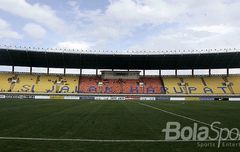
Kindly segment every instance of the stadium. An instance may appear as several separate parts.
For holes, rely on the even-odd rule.
[[[225,49],[218,51],[211,50],[201,51],[171,51],[162,53],[156,52],[145,52],[137,53],[131,52],[123,53],[88,51],[80,53],[76,51],[53,50],[49,49],[39,51],[29,48],[2,47],[0,51],[0,65],[11,67],[11,71],[0,73],[0,123],[0,146],[9,151],[132,151],[196,151],[239,151],[239,140],[234,140],[230,137],[240,137],[237,129],[229,133],[221,132],[224,136],[215,140],[204,139],[206,140],[195,139],[190,135],[192,131],[187,129],[181,132],[181,139],[173,140],[168,140],[163,132],[169,122],[179,123],[182,127],[189,126],[211,127],[221,131],[227,128],[240,128],[240,123],[238,115],[240,111],[240,84],[240,75],[231,73],[232,69],[240,68],[240,55],[237,49]],[[49,74],[49,68],[63,68],[63,74]],[[16,66],[29,68],[29,72],[15,72]],[[212,73],[212,69],[224,69],[226,73],[217,75]],[[33,72],[34,67],[46,68],[46,73]],[[83,69],[94,69],[96,74],[83,74]],[[72,68],[78,70],[80,74],[69,74],[65,71]],[[206,69],[207,74],[196,75],[196,70]],[[171,70],[175,73],[171,75],[162,75],[163,70]],[[179,75],[179,70],[187,70],[191,73],[187,75]],[[147,75],[146,70],[154,70],[158,73],[154,75]],[[215,127],[212,122],[219,122]],[[215,134],[211,131],[209,136]],[[184,137],[189,137],[186,141]]]

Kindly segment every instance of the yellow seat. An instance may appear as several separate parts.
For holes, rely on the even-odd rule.
[[[228,78],[229,82],[232,83],[232,86],[231,86],[235,94],[240,94],[240,76],[231,76],[229,77]]]
[[[165,87],[166,94],[186,94],[186,89],[185,87],[180,85],[181,84],[181,80],[179,78],[175,77],[163,77],[164,89]]]
[[[38,75],[37,78],[36,88],[36,92],[53,93],[74,93],[78,91],[79,79],[79,77],[77,76],[65,76],[47,75]]]
[[[0,76],[0,91],[3,92],[28,92],[49,93],[74,93],[78,92],[79,84],[79,77],[77,76],[66,76],[48,75],[22,74],[1,73]]]
[[[7,73],[3,73],[1,74],[0,75],[0,91],[2,92],[6,92],[11,91],[11,88],[14,87],[12,81],[11,81],[14,76],[14,74]]]
[[[233,94],[240,93],[240,76],[232,76],[228,77],[224,76],[205,76],[203,77],[163,77],[164,86],[165,86],[167,95],[168,94]]]
[[[188,94],[202,94],[206,93],[204,91],[204,87],[205,87],[202,81],[202,78],[200,77],[184,77],[183,79],[186,84],[188,92]]]
[[[208,88],[212,89],[213,94],[231,94],[231,92],[227,86],[226,88],[225,84],[224,86],[225,82],[222,76],[212,76],[208,77],[204,77],[204,79]]]
[[[34,87],[36,82],[36,75],[26,75],[18,74],[20,75],[16,75],[18,79],[18,81],[15,85],[14,89],[11,91],[16,92],[32,92],[34,91]]]

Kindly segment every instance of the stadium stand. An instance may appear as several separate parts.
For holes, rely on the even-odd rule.
[[[229,97],[239,97],[240,93],[240,75],[231,75],[230,69],[240,68],[240,53],[235,50],[231,50],[219,53],[215,52],[195,53],[187,52],[183,54],[169,52],[165,54],[120,54],[77,53],[60,52],[50,51],[52,50],[44,51],[27,50],[24,48],[0,48],[0,65],[12,67],[11,73],[0,73],[0,91],[3,95],[16,94],[19,92],[26,94],[39,93],[45,94],[46,93],[52,94],[59,93],[68,93],[69,97],[73,93],[80,93],[79,98],[83,96],[91,98],[101,95],[112,94],[118,96],[118,94],[128,94],[125,96],[130,96],[145,97],[145,95],[149,97],[161,97],[161,99],[168,97],[196,96],[207,97],[211,96],[213,98],[228,96]],[[194,76],[194,69],[208,69],[208,76]],[[15,72],[15,66],[30,67],[29,73],[19,73]],[[32,74],[33,68],[40,67],[47,68],[47,73],[41,74]],[[49,68],[63,68],[63,74],[59,75],[49,74]],[[226,73],[220,76],[212,75],[211,69],[226,69]],[[79,69],[79,75],[66,75],[66,68]],[[161,70],[172,70],[175,69],[175,76],[162,76]],[[92,69],[96,70],[96,75],[83,75],[81,71],[85,69]],[[187,76],[178,76],[178,70],[188,70],[191,69],[192,74]],[[156,76],[145,76],[145,70],[156,70],[160,73]],[[98,74],[98,70],[101,70],[101,75]],[[122,98],[124,95],[120,95]]]
[[[167,94],[231,94],[240,93],[240,77],[238,76],[228,76],[230,77],[224,76],[209,76],[201,77],[195,76],[197,77],[164,77],[163,80],[165,88]]]
[[[204,89],[205,85],[204,87],[203,77],[185,77],[183,78],[182,78],[185,83],[186,81],[186,86],[188,87],[187,92],[189,94],[204,94]]]
[[[204,79],[206,83],[206,87],[210,88],[212,89],[208,91],[208,93],[211,92],[209,93],[218,94],[230,94],[230,93],[234,94],[233,90],[232,93],[229,88],[231,87],[225,83],[228,81],[225,82],[222,76],[214,76],[212,77],[205,77]]]
[[[0,92],[20,92],[53,93],[87,93],[116,94],[240,94],[240,76],[198,76],[190,77],[192,76],[178,77],[157,77],[149,76],[141,77],[138,79],[103,79],[99,76],[74,76],[70,75],[66,76],[60,75],[32,74],[13,73],[0,73]]]
[[[14,74],[9,74],[5,73],[7,74],[0,74],[0,82],[1,80],[0,84],[0,88],[1,92],[11,92],[14,87],[16,82],[18,81],[17,79],[13,79]]]
[[[100,78],[96,76],[85,76],[87,77],[82,77],[80,80],[80,92],[83,93],[97,93],[102,91],[99,91],[99,86],[100,88],[99,81],[100,83]]]
[[[185,88],[185,87],[180,85],[181,83],[180,79],[177,77],[163,77],[164,91],[165,89],[166,94],[177,94],[179,93],[184,94],[186,93]]]
[[[76,76],[63,76],[49,75],[45,75],[41,76],[39,75],[37,76],[36,85],[36,92],[56,93],[74,93],[78,91],[78,77]]]
[[[99,77],[95,76],[84,76],[80,78],[80,92],[83,93],[99,93],[118,94],[155,94],[157,93],[160,94],[164,92],[161,92],[162,85],[159,77],[145,77],[138,79],[103,79]]]
[[[230,76],[232,77],[228,77],[228,81],[231,82],[227,84],[229,84],[229,88],[233,89],[234,93],[240,93],[240,77],[238,76]]]
[[[79,80],[79,76],[65,76],[49,75],[31,74],[33,75],[27,74],[17,74],[4,73],[0,74],[0,88],[1,92],[27,92],[48,93],[74,93],[78,91]]]
[[[165,93],[164,90],[163,88],[162,90],[163,86],[162,79],[158,77],[144,77],[140,80],[142,81],[144,85],[144,89],[145,93],[154,93],[152,94],[157,93],[163,94]]]

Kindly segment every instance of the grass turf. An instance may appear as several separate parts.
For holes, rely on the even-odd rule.
[[[55,138],[60,139],[64,138],[98,139],[117,140],[134,139],[164,139],[165,134],[161,131],[166,127],[166,123],[170,121],[175,121],[180,122],[182,126],[193,126],[193,122],[184,118],[179,117],[172,115],[138,104],[138,102],[124,102],[102,101],[77,101],[41,100],[0,100],[0,137],[17,137],[40,138]],[[69,151],[100,152],[115,151],[119,152],[152,151],[182,151],[186,152],[199,151],[209,152],[214,151],[239,151],[240,147],[224,147],[218,148],[214,147],[200,148],[196,142],[168,143],[147,143],[141,142],[125,143],[106,142],[108,143],[69,141],[37,141],[15,140],[2,140],[0,142],[0,151],[40,151]],[[235,128],[240,128],[240,102],[198,102],[194,101],[184,102],[151,102],[147,101],[143,103],[185,116],[187,116],[210,124],[215,121],[221,121],[222,127]]]

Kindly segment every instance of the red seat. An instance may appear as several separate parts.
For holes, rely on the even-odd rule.
[[[139,79],[101,79],[100,77],[94,76],[84,76],[80,78],[80,92],[85,93],[96,93],[115,94],[158,94],[163,93],[161,87],[162,89],[162,84],[160,78],[158,77],[143,77]]]

